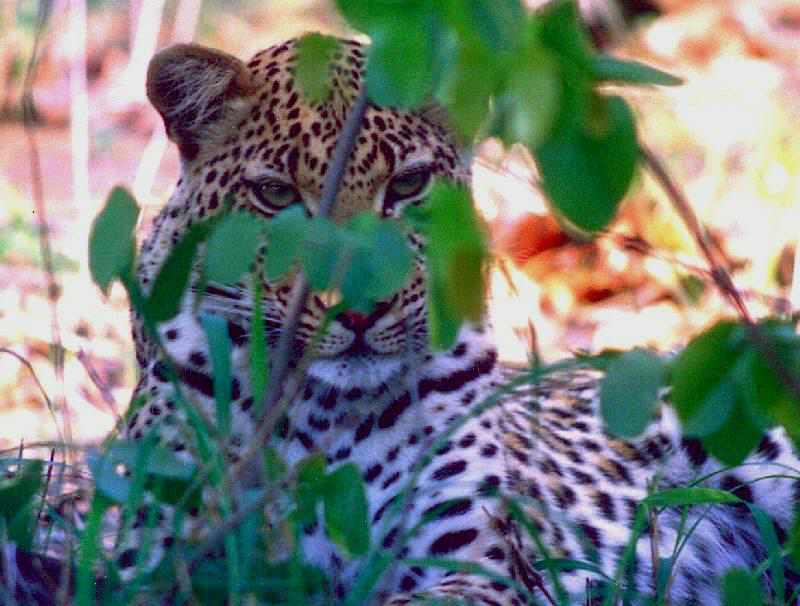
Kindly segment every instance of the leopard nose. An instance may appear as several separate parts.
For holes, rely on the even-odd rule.
[[[337,315],[336,320],[346,328],[355,332],[362,333],[370,326],[371,320],[369,315],[357,311],[347,310]]]

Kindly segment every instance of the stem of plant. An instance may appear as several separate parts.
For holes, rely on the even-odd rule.
[[[271,374],[270,384],[264,401],[265,421],[274,416],[273,411],[281,393],[283,384],[288,374],[292,351],[299,323],[310,289],[307,279],[300,270],[295,281],[290,298],[290,304],[277,347]],[[351,108],[333,153],[330,166],[325,176],[321,195],[319,216],[326,217],[330,215],[334,206],[348,162],[354,148],[367,106],[367,98],[366,83],[364,82]]]
[[[689,230],[699,248],[705,257],[710,268],[713,281],[723,295],[733,304],[745,326],[748,337],[758,351],[765,359],[795,400],[800,404],[800,379],[785,366],[751,316],[740,293],[735,286],[730,275],[724,266],[717,260],[723,256],[720,250],[706,237],[706,233],[683,193],[671,177],[658,157],[645,146],[641,145],[641,154],[645,164],[667,194],[672,204]]]
[[[250,447],[231,471],[230,479],[234,481],[241,479],[248,473],[255,471],[260,476],[260,465],[263,446],[270,438],[275,427],[290,399],[286,397],[293,389],[285,389],[290,370],[290,364],[295,337],[306,301],[310,293],[310,286],[301,271],[295,279],[286,318],[276,350],[270,375],[270,381],[263,403],[264,416],[259,422],[258,429]],[[348,161],[354,148],[367,106],[366,82],[361,88],[353,103],[334,150],[330,166],[326,174],[321,195],[319,216],[330,216],[338,194]],[[232,517],[226,527],[235,527],[268,499],[269,490],[262,495]],[[199,554],[207,553],[224,537],[224,533],[213,533],[198,549]]]

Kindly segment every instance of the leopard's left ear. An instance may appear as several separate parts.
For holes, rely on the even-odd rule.
[[[163,118],[168,136],[177,144],[184,159],[193,161],[201,152],[203,148],[217,141],[215,135],[224,133],[248,108],[248,100],[253,91],[249,72],[244,62],[226,53],[194,44],[179,44],[160,51],[150,62],[147,77],[147,94],[150,101]]]

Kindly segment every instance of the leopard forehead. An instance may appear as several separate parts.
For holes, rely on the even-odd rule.
[[[233,194],[248,196],[243,182],[266,176],[279,176],[293,183],[312,205],[318,200],[333,151],[350,107],[364,83],[365,50],[359,43],[342,40],[329,65],[329,93],[323,101],[313,104],[308,102],[294,77],[297,40],[291,40],[258,52],[247,64],[252,91],[247,100],[246,112],[213,154],[195,169],[196,177],[206,191],[215,185],[231,185]],[[380,208],[381,192],[390,178],[408,167],[421,164],[429,166],[433,175],[464,182],[469,172],[460,156],[458,148],[438,109],[432,106],[415,111],[381,107],[369,103],[367,110],[341,185],[333,219],[343,220],[363,210],[388,211]]]

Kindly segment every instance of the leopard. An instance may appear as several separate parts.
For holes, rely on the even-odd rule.
[[[332,469],[355,463],[365,486],[371,544],[392,554],[393,561],[370,593],[369,603],[390,606],[417,603],[461,603],[487,606],[562,603],[600,603],[610,579],[624,586],[627,603],[651,604],[663,587],[658,578],[669,567],[668,601],[680,605],[722,604],[721,580],[728,569],[756,569],[769,555],[750,507],[763,510],[782,539],[789,532],[798,492],[798,459],[783,429],[770,429],[745,465],[730,469],[711,456],[696,437],[685,436],[667,393],[647,428],[636,438],[623,439],[608,433],[599,410],[602,371],[571,364],[531,381],[526,371],[501,363],[486,321],[464,322],[451,348],[432,349],[423,235],[409,233],[414,265],[404,286],[368,312],[342,310],[330,317],[334,303],[316,292],[303,303],[292,356],[308,359],[270,443],[289,468],[315,454]],[[137,258],[136,274],[147,296],[170,254],[195,225],[237,210],[267,221],[297,204],[311,217],[320,213],[321,195],[334,150],[348,116],[366,85],[367,46],[359,42],[340,39],[330,60],[326,96],[310,101],[296,79],[297,38],[265,48],[246,62],[224,52],[194,44],[173,45],[155,55],[148,69],[147,94],[181,156],[181,174],[174,193],[156,217]],[[122,437],[139,442],[152,438],[186,462],[199,461],[198,446],[176,389],[211,423],[217,422],[212,357],[203,323],[204,314],[222,319],[230,341],[230,426],[224,446],[226,462],[235,467],[259,437],[249,353],[256,284],[270,352],[278,345],[290,309],[297,272],[272,280],[257,263],[251,277],[234,285],[204,283],[195,272],[174,317],[148,330],[144,318],[134,311],[133,332],[140,375]],[[447,112],[433,101],[413,110],[368,103],[330,217],[338,225],[365,211],[388,221],[426,200],[435,180],[470,186],[469,147],[452,127]],[[347,553],[319,519],[304,525],[300,539],[306,559],[327,575],[333,600],[343,600],[354,588],[365,560]],[[655,491],[689,485],[726,489],[741,499],[737,504],[664,509],[656,517],[641,516],[641,502]],[[171,527],[173,512],[166,505],[157,517],[154,563],[178,539]],[[187,533],[199,541],[221,523],[201,507],[190,512]],[[135,567],[142,538],[134,531],[117,559],[122,573]]]

